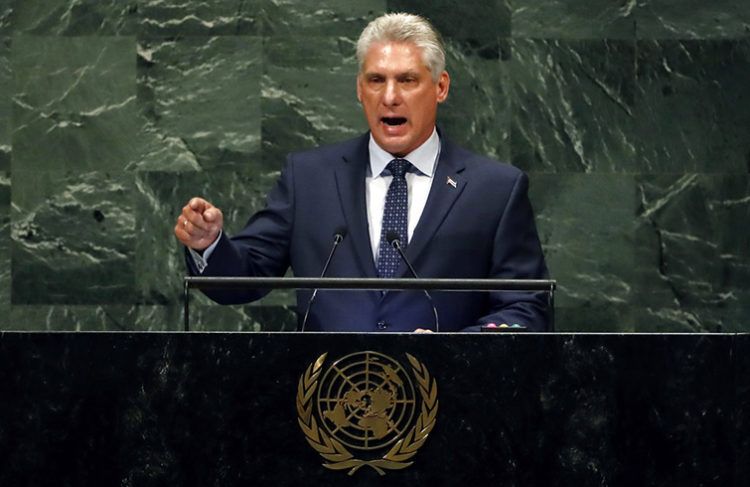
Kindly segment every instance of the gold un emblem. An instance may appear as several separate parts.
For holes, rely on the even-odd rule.
[[[383,476],[387,470],[402,469],[414,464],[412,459],[423,445],[435,425],[438,407],[437,385],[425,366],[410,354],[405,354],[410,364],[409,372],[393,358],[378,352],[366,351],[349,354],[339,359],[324,369],[327,353],[322,354],[314,363],[310,364],[299,380],[296,402],[299,424],[308,442],[326,461],[322,466],[334,470],[348,470],[350,476],[363,466],[369,466]],[[417,386],[415,391],[412,375]]]

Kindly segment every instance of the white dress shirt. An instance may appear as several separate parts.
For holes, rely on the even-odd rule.
[[[414,230],[424,209],[431,186],[437,161],[440,153],[440,139],[435,129],[432,134],[423,144],[403,158],[409,161],[417,171],[408,171],[405,176],[407,182],[408,202],[408,240],[411,241]],[[369,232],[374,262],[378,257],[386,195],[393,176],[381,174],[394,156],[380,148],[370,134],[369,149],[370,165],[366,180],[366,197]]]

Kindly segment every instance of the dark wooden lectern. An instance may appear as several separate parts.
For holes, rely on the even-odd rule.
[[[316,486],[406,485],[417,486],[647,486],[749,486],[750,338],[745,335],[489,334],[162,333],[5,333],[0,334],[0,485],[9,486]],[[414,455],[394,456],[397,465],[369,463],[392,450],[399,440],[391,427],[412,435],[406,442]],[[344,454],[334,444],[327,458],[311,445],[325,445],[325,438],[340,438]],[[389,441],[383,450],[359,450],[354,447],[362,438],[370,446]],[[360,461],[358,468],[330,469],[352,459]],[[426,407],[422,378],[429,373]],[[356,368],[368,363],[368,375]],[[418,438],[429,427],[427,438]]]

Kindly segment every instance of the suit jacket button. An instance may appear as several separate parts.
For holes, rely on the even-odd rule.
[[[383,330],[387,328],[388,324],[384,321],[378,321],[377,326],[378,329]]]

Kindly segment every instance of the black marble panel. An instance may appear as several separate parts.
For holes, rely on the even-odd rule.
[[[15,35],[70,36],[105,35],[135,35],[138,18],[139,0],[5,0],[6,7],[0,7],[0,26],[5,16]]]
[[[213,332],[236,331],[296,331],[298,327],[298,320],[293,302],[294,298],[293,294],[274,291],[264,298],[250,305],[218,306],[204,297],[197,291],[192,291],[189,315],[189,331],[209,331]],[[184,316],[182,308],[176,309],[178,329],[184,330]],[[291,304],[283,304],[286,300]],[[154,324],[159,322],[153,319]]]
[[[11,288],[11,230],[10,223],[11,179],[8,172],[0,172],[0,329],[5,328],[9,323]]]
[[[0,37],[0,171],[10,171],[12,122],[11,124],[13,82],[13,78],[11,66],[11,48],[12,42],[10,38],[4,38]]]
[[[12,259],[13,304],[119,304],[133,302],[135,279],[133,265],[135,215],[132,200],[134,186],[132,175],[121,173],[90,172],[79,174],[60,171],[42,171],[14,170],[12,200]]]
[[[510,36],[511,24],[511,0],[493,0],[472,3],[470,6],[459,0],[387,0],[387,11],[392,12],[404,12],[416,14],[423,16],[430,20],[443,37],[452,41],[459,41],[473,47],[496,45],[498,38]]]
[[[558,0],[513,1],[512,28],[514,38],[581,39],[634,39],[636,30],[637,1],[633,0],[592,0],[580,1]]]
[[[76,486],[101,485],[147,486],[152,485],[442,485],[675,486],[741,486],[747,477],[747,440],[735,427],[746,428],[747,360],[749,343],[744,335],[569,335],[259,334],[5,333],[0,335],[0,415],[0,453],[6,461],[0,475],[2,485]],[[439,404],[436,425],[410,467],[381,476],[367,466],[349,475],[322,467],[323,460],[307,443],[298,423],[295,399],[303,371],[326,351],[325,369],[339,357],[366,350],[384,353],[408,367],[405,352],[418,358],[436,381]]]
[[[642,39],[663,38],[691,39],[732,38],[750,37],[750,3],[736,0],[713,0],[709,2],[698,0],[639,0],[637,14],[637,36]]]
[[[236,36],[220,37],[197,36],[178,39],[155,39],[138,41],[138,106],[145,121],[141,128],[141,153],[134,168],[140,170],[181,171],[243,167],[256,161],[260,153],[260,111],[261,39],[257,37]]]
[[[525,170],[552,172],[633,172],[636,167],[636,148],[633,140],[636,123],[634,102],[635,88],[635,44],[627,41],[576,41],[515,39],[512,45],[512,83],[513,113],[511,143],[513,163]]]
[[[546,38],[569,39],[573,38],[610,39],[631,39],[636,36],[641,39],[664,38],[695,39],[718,38],[737,38],[750,36],[750,7],[747,3],[734,0],[720,0],[708,2],[697,0],[593,0],[574,2],[563,0],[540,0],[535,2],[525,1],[514,3],[512,20],[513,36],[523,38]]]
[[[446,66],[451,78],[449,96],[445,103],[439,107],[438,124],[450,139],[475,152],[506,162],[510,161],[510,133],[511,107],[509,66],[510,46],[506,41],[497,41],[476,48],[464,43],[449,39],[446,48],[447,53]]]
[[[556,304],[555,309],[555,332],[600,332],[604,330],[601,323],[607,323],[606,330],[615,330],[620,333],[639,332],[674,332],[685,331],[679,326],[671,328],[665,326],[657,327],[651,321],[641,320],[637,309],[633,305],[624,303],[594,304],[574,304],[568,306]]]
[[[721,306],[681,306],[677,304],[661,303],[651,306],[641,305],[634,299],[635,304],[587,305],[557,306],[555,311],[556,323],[556,331],[564,331],[599,332],[603,330],[617,330],[618,332],[671,333],[728,332],[743,333],[750,325],[750,306],[745,304]]]
[[[185,329],[183,305],[179,304],[169,306],[157,305],[20,305],[16,304],[9,308],[6,303],[4,314],[0,318],[0,330],[27,331],[145,331],[153,332],[172,331],[181,331]],[[241,331],[295,331],[297,327],[297,315],[291,307],[277,304],[269,297],[251,305],[239,306],[218,306],[194,290],[191,297],[189,330],[194,331],[220,331],[224,332]]]
[[[638,89],[635,115],[638,122],[637,134],[640,172],[688,173],[693,172],[726,173],[750,173],[750,139],[747,135],[750,124],[750,97],[746,97],[746,80],[750,78],[750,40],[736,41],[675,41],[639,41],[637,63]]]
[[[737,223],[750,219],[750,177],[744,176],[686,174],[681,176],[660,175],[644,175],[637,178],[639,198],[638,218],[639,224],[636,235],[635,252],[639,263],[635,289],[638,303],[653,308],[654,312],[674,321],[681,321],[694,330],[713,330],[718,326],[733,330],[746,325],[750,293],[746,284],[750,281],[750,263],[747,257],[750,240],[746,232],[738,231]]]
[[[0,35],[6,35],[11,33],[11,26],[12,4],[6,1],[0,4]]]
[[[287,153],[324,144],[336,142],[358,135],[368,129],[356,96],[356,76],[358,68],[354,52],[356,39],[350,38],[288,36],[267,38],[264,44],[264,75],[262,81],[262,129],[263,171],[280,171]]]
[[[240,35],[260,35],[262,28],[263,7],[269,0],[214,0],[210,2],[195,0],[165,1],[160,0],[139,0],[139,34],[146,37],[157,36],[174,37],[200,35],[221,36]]]
[[[691,333],[707,331],[712,332],[745,332],[750,324],[750,307],[746,304],[740,304],[705,306],[686,306],[678,304],[660,303],[650,307],[646,306],[637,306],[633,311],[639,331],[670,332],[684,332]]]
[[[10,266],[11,261],[10,248],[10,205],[11,183],[10,173],[11,157],[11,122],[10,117],[11,111],[12,73],[10,67],[11,39],[0,37],[0,329],[7,325],[10,308],[10,287],[11,283]],[[0,16],[2,16],[2,7],[0,7]]]
[[[263,34],[268,37],[295,36],[327,36],[331,38],[340,37],[358,37],[362,30],[371,20],[385,12],[386,8],[386,0],[328,0],[324,2],[301,2],[297,0],[275,0],[262,2],[263,16]]]
[[[11,310],[7,325],[2,329],[18,331],[158,331],[170,330],[175,331],[182,329],[176,325],[177,320],[173,320],[171,328],[163,326],[170,323],[165,320],[160,324],[161,328],[150,328],[139,326],[136,307],[124,305],[105,305],[101,306],[81,305],[21,305],[15,304]]]
[[[556,304],[563,307],[590,307],[629,304],[632,302],[634,274],[633,233],[635,216],[634,183],[632,177],[610,174],[554,174],[532,173],[530,177],[530,197],[535,210],[539,234],[551,276],[558,281]],[[618,319],[607,319],[607,323],[620,329]],[[558,321],[563,327],[565,321]]]
[[[14,79],[13,116],[14,127],[12,140],[14,166],[26,170],[121,170],[133,161],[137,150],[134,141],[138,126],[135,108],[135,39],[128,37],[24,37],[13,38],[12,65]]]

